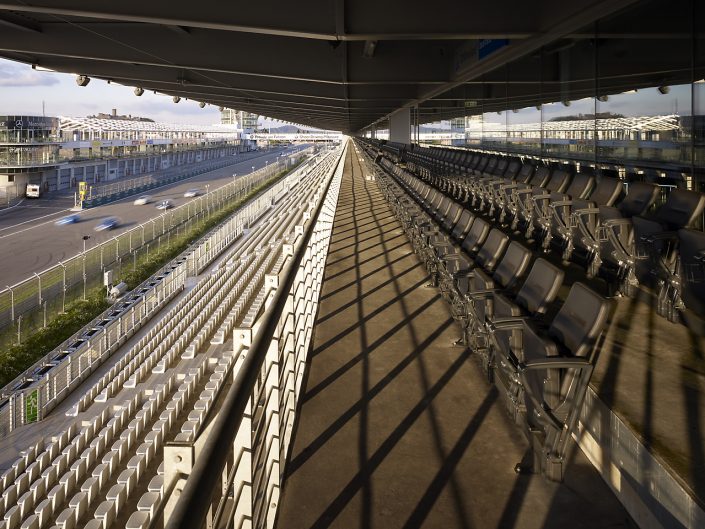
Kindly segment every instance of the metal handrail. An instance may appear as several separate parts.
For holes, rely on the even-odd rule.
[[[325,199],[333,179],[332,176],[328,181],[322,196],[293,256],[282,275],[284,279],[276,290],[269,306],[263,315],[260,329],[254,337],[249,351],[226,396],[206,440],[167,524],[164,529],[201,529],[211,506],[211,494],[203,491],[212,491],[220,486],[222,471],[227,462],[234,438],[240,426],[248,401],[253,390],[291,289],[294,283],[299,266],[303,259],[318,219],[325,203]],[[344,162],[343,151],[335,167]]]

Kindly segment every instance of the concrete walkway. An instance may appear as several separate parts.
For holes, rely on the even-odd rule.
[[[460,334],[436,289],[423,287],[429,279],[374,181],[366,180],[353,149],[349,149],[324,280],[309,369],[283,491],[278,528],[335,528],[583,528],[632,527],[627,514],[579,450],[574,452],[565,484],[550,483],[538,476],[515,475],[513,468],[529,447],[520,431],[509,420],[494,389],[485,381],[470,351],[450,345]]]

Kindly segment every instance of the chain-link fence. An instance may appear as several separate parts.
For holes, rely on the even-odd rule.
[[[195,224],[228,206],[274,175],[293,166],[303,155],[313,152],[311,148],[293,154],[245,176],[234,178],[232,182],[214,189],[207,189],[206,193],[180,206],[167,211],[155,218],[141,224],[96,246],[88,247],[77,255],[23,281],[0,291],[0,347],[6,347],[15,343],[20,343],[36,330],[45,327],[53,315],[64,310],[65,306],[72,301],[86,297],[87,292],[103,284],[103,273],[110,269],[115,277],[120,277],[127,267],[132,270],[143,257],[160,250],[164,245],[169,245],[172,239],[190,231]]]

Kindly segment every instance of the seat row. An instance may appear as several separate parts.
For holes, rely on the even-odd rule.
[[[516,241],[510,241],[505,233],[457,202],[436,199],[435,189],[409,173],[391,164],[382,162],[385,172],[380,171],[377,179],[384,194],[444,298],[450,303],[453,316],[463,324],[463,339],[481,358],[489,379],[494,381],[511,415],[532,441],[532,463],[516,469],[530,468],[556,480],[562,479],[567,445],[577,424],[577,419],[597,354],[596,345],[610,313],[610,302],[580,283],[574,283],[564,301],[557,305],[556,298],[563,279],[563,272],[543,258],[534,258],[530,249]]]
[[[635,181],[629,183],[615,177],[573,173],[568,166],[551,167],[513,158],[461,150],[436,148],[426,149],[415,146],[413,150],[403,150],[398,158],[443,197],[452,198],[471,211],[524,237],[528,243],[546,252],[554,252],[566,262],[572,262],[584,268],[588,277],[601,277],[608,282],[612,293],[632,296],[643,286],[657,298],[657,313],[675,322],[685,321],[701,335],[705,330],[705,292],[702,254],[705,250],[705,241],[700,230],[693,228],[701,221],[705,204],[705,194],[696,191],[674,188],[669,192],[653,183]]]
[[[40,529],[51,526],[69,529],[76,527],[111,527],[118,518],[127,519],[126,528],[147,528],[159,510],[164,497],[163,464],[156,475],[147,475],[148,466],[163,461],[162,446],[168,435],[187,441],[200,427],[233,364],[232,352],[216,359],[197,354],[200,346],[189,352],[188,345],[199,335],[196,331],[211,321],[216,312],[221,320],[227,311],[221,310],[219,300],[236,301],[230,294],[244,290],[248,279],[261,278],[280,252],[287,233],[298,236],[295,225],[305,219],[310,197],[325,174],[314,170],[308,179],[310,186],[298,186],[279,206],[280,214],[249,234],[236,261],[203,278],[142,338],[102,377],[79,398],[68,415],[81,415],[83,419],[55,436],[47,443],[42,440],[21,453],[21,457],[0,477],[0,527],[7,529],[23,528]],[[210,365],[214,369],[201,392],[197,392]],[[124,509],[131,496],[137,510],[131,514]],[[124,402],[124,387],[135,396]],[[207,332],[202,338],[202,344],[210,337]],[[213,320],[212,332],[220,320]]]

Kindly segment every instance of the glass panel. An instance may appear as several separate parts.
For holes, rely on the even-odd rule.
[[[601,160],[618,162],[637,161],[672,162],[681,165],[689,165],[691,154],[690,121],[691,109],[691,84],[633,90],[619,94],[605,95],[598,100],[597,139],[598,156]]]
[[[507,113],[507,150],[511,152],[521,152],[535,154],[540,154],[541,150],[542,127],[540,107],[529,107],[511,111]]]
[[[542,106],[543,124],[543,154],[586,160],[591,160],[594,155],[594,136],[595,122],[594,113],[595,103],[593,98],[585,98],[574,101],[568,100],[563,102],[549,103]]]

